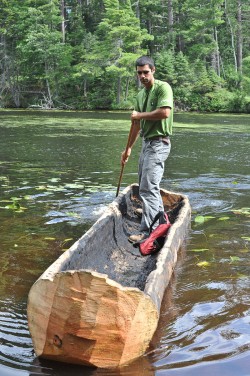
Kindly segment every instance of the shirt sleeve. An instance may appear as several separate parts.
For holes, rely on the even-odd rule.
[[[159,86],[158,91],[157,108],[164,107],[168,107],[173,108],[173,94],[171,86],[167,83],[165,81],[163,84]]]

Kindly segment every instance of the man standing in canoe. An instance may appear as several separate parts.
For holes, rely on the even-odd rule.
[[[138,94],[136,100],[135,108],[131,115],[132,124],[131,134],[128,147],[122,152],[121,163],[125,164],[130,156],[132,147],[139,135],[143,138],[141,152],[139,160],[139,193],[142,200],[142,216],[139,234],[133,234],[128,238],[132,242],[137,242],[142,240],[148,236],[150,226],[155,216],[159,211],[163,211],[163,205],[160,193],[160,184],[164,171],[164,167],[165,161],[170,153],[171,145],[169,136],[172,134],[173,114],[173,95],[171,87],[168,83],[158,80],[154,78],[155,68],[154,61],[148,56],[142,56],[136,60],[136,66],[137,74],[144,87]]]

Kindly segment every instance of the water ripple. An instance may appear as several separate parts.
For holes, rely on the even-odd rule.
[[[26,310],[26,304],[15,306],[11,300],[8,299],[4,301],[0,301],[1,310],[0,313],[0,359],[2,364],[7,365],[11,367],[26,368],[30,363],[31,359],[33,359],[33,348],[27,325]]]

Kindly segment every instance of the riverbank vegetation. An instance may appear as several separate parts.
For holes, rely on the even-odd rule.
[[[225,112],[250,112],[250,38],[249,34],[250,8],[248,0],[140,0],[134,1],[125,0],[1,0],[0,27],[0,107],[21,107],[77,109],[129,109],[133,107],[133,101],[139,85],[136,79],[134,63],[136,58],[143,54],[149,54],[154,57],[157,67],[156,78],[168,81],[173,87],[177,110]]]

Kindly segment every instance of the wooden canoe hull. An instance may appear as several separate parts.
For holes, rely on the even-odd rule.
[[[71,363],[91,365],[102,367],[115,367],[130,361],[144,353],[157,326],[158,318],[158,312],[150,298],[137,289],[124,288],[104,275],[88,271],[73,271],[58,274],[53,281],[43,280],[39,282],[30,294],[29,306],[33,300],[39,301],[33,314],[36,319],[36,323],[30,323],[30,333],[40,331],[42,338],[33,342],[38,344],[35,349],[38,356]],[[135,336],[137,332],[141,333],[139,337]]]
[[[35,282],[30,291],[28,301],[28,320],[29,328],[37,356],[64,362],[107,368],[119,367],[130,362],[144,354],[157,327],[161,303],[165,289],[169,282],[177,259],[177,252],[184,239],[189,226],[191,209],[187,197],[178,194],[162,191],[164,201],[168,207],[181,200],[182,205],[177,218],[169,230],[167,238],[163,248],[157,255],[144,257],[140,255],[138,250],[133,250],[127,240],[127,231],[138,224],[131,211],[131,202],[136,197],[132,193],[138,188],[134,184],[123,191],[91,229],[45,271],[43,275]],[[140,277],[139,270],[144,277]],[[92,265],[97,266],[95,271]]]

